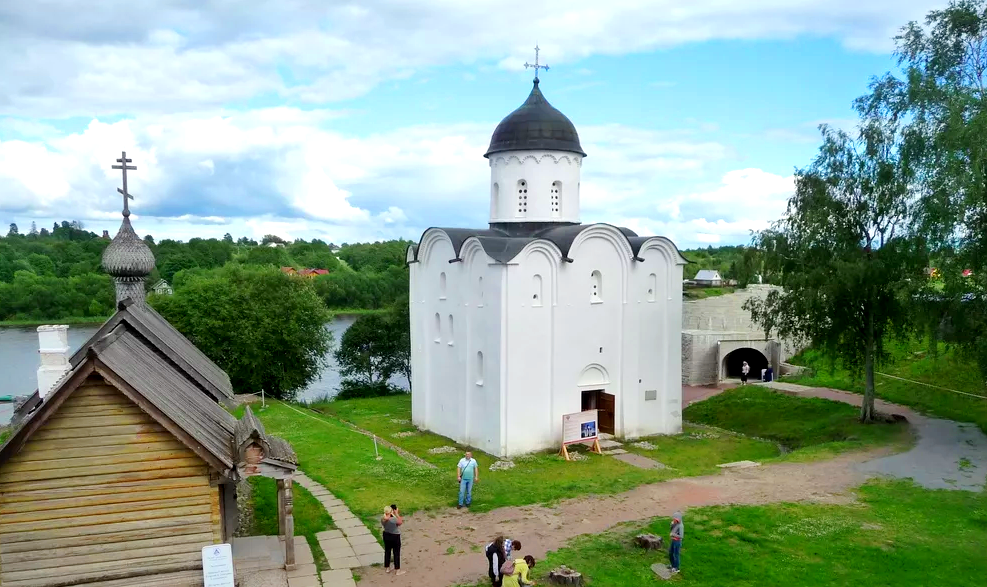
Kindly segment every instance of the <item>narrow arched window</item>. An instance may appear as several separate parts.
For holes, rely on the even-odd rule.
[[[602,302],[602,276],[599,270],[594,270],[591,274],[591,303],[597,303]]]
[[[535,274],[532,279],[532,301],[531,305],[534,307],[539,307],[543,305],[542,298],[543,300],[543,281],[541,275]]]
[[[499,201],[500,197],[499,190],[499,185],[496,181],[492,186],[491,191],[491,211],[490,213],[492,218],[500,216],[499,207]]]
[[[517,216],[525,216],[527,212],[528,200],[528,185],[526,180],[522,179],[517,181]]]
[[[450,346],[454,344],[454,322],[453,315],[449,314],[448,317],[448,343]]]
[[[483,307],[484,291],[483,282],[483,278],[484,277],[480,276],[477,281],[477,307]]]
[[[439,343],[441,340],[441,319],[439,313],[435,313],[434,318],[434,342]]]
[[[476,355],[476,385],[483,385],[484,374],[483,353],[479,350]]]
[[[657,277],[655,273],[651,273],[648,278],[648,285],[647,298],[649,302],[656,302],[657,286]]]
[[[551,211],[553,217],[561,217],[561,203],[562,181],[555,181],[552,183],[551,194]]]
[[[445,272],[441,272],[439,282],[440,280],[440,299],[446,299],[447,285],[447,278]]]

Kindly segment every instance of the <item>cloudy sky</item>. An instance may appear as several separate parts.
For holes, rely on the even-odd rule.
[[[429,226],[484,226],[488,219],[489,171],[483,154],[496,123],[526,99],[532,75],[523,68],[538,43],[551,70],[541,75],[544,95],[575,123],[588,156],[582,171],[582,220],[619,223],[644,234],[669,235],[681,247],[748,242],[750,232],[778,217],[792,188],[792,170],[809,162],[818,144],[818,123],[853,126],[851,100],[865,91],[869,78],[893,67],[892,38],[900,26],[942,4],[928,0],[743,0],[679,0],[502,0],[494,4],[456,0],[329,0],[102,0],[83,9],[75,0],[0,2],[0,224],[50,226],[54,220],[77,219],[96,232],[119,227],[119,174],[109,168],[124,149],[138,167],[129,180],[136,230],[162,238],[278,235],[341,242],[417,237]]]

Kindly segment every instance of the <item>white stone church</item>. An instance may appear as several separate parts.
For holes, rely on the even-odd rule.
[[[681,432],[681,362],[682,266],[687,262],[668,238],[638,236],[627,228],[580,222],[580,172],[585,156],[573,123],[545,100],[536,77],[528,99],[496,127],[486,154],[491,170],[489,227],[480,229],[429,228],[409,251],[412,354],[412,416],[415,425],[496,455],[507,456],[561,446],[563,414],[598,408],[600,430],[624,438]]]

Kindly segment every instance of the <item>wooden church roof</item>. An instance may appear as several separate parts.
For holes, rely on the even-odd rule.
[[[212,383],[225,383],[232,398],[228,376],[152,309],[133,304],[120,304],[120,310],[75,353],[70,362],[71,369],[22,422],[20,426],[0,449],[0,464],[17,453],[30,437],[89,376],[95,373],[121,392],[223,476],[235,477],[243,440],[255,439],[265,450],[265,461],[280,467],[295,468],[297,459],[288,442],[266,434],[260,423],[248,408],[242,421],[238,421],[218,403],[217,398],[202,382],[207,379]]]

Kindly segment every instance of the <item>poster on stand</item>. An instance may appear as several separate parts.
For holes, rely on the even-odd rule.
[[[599,443],[598,410],[594,409],[563,415],[563,440],[561,453],[567,460],[571,460],[567,448],[569,444],[592,442],[592,452],[602,454]]]

